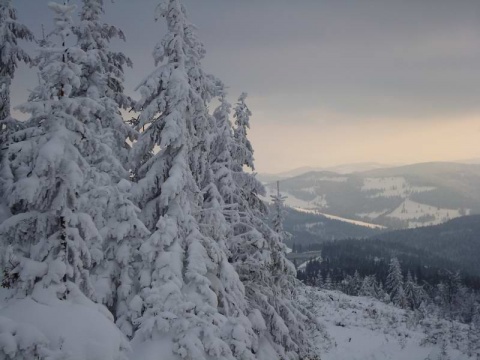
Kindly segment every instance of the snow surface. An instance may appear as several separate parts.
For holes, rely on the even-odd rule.
[[[412,186],[408,183],[406,179],[402,177],[383,177],[379,178],[365,178],[364,183],[361,189],[363,191],[378,191],[370,197],[374,198],[383,197],[400,197],[405,198],[409,196],[410,194],[431,191],[436,189],[435,187],[421,186]]]
[[[375,219],[389,212],[389,209],[384,209],[384,210],[376,212],[365,213],[361,213],[355,214],[358,216],[362,218],[373,219]]]
[[[350,219],[324,213],[321,212],[315,209],[303,209],[305,208],[294,207],[293,209],[299,212],[303,212],[304,213],[320,215],[326,217],[326,218],[340,221],[360,226],[377,229],[385,229],[386,227],[381,225],[369,223],[362,221]],[[316,225],[321,224],[321,222],[317,222],[315,223],[309,223],[307,224],[307,228],[311,228],[315,226]]]
[[[335,220],[341,221],[360,226],[376,229],[384,229],[387,227],[380,225],[374,224],[356,220],[349,219],[320,212],[317,212],[317,214],[325,216],[327,218]]]
[[[128,341],[113,323],[111,314],[103,306],[93,303],[77,290],[73,289],[69,301],[59,301],[46,292],[37,292],[34,296],[23,299],[16,299],[6,300],[0,309],[0,349],[4,352],[6,348],[14,353],[26,349],[39,342],[47,348],[62,354],[68,360],[127,360],[127,353],[130,347]],[[4,289],[0,294],[3,298],[8,294]]]
[[[408,227],[413,228],[421,226],[436,225],[457,217],[461,217],[461,213],[460,209],[445,209],[427,205],[416,202],[409,199],[406,199],[402,204],[389,214],[386,216],[408,221]],[[423,216],[430,216],[434,218],[433,220],[425,222],[416,221]]]
[[[369,298],[348,296],[340,292],[323,290],[316,288],[307,287],[301,290],[300,302],[312,311],[323,325],[325,330],[325,334],[311,334],[318,338],[322,337],[320,341],[322,350],[321,355],[321,360],[414,360],[439,359],[441,344],[424,343],[426,338],[426,327],[412,321],[413,312],[403,310]],[[478,359],[466,355],[465,339],[468,326],[441,320],[441,324],[446,326],[445,338],[449,360],[461,360]],[[454,342],[454,338],[461,339]],[[457,330],[447,330],[453,328]]]

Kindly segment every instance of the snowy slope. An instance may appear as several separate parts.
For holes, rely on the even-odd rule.
[[[127,360],[130,347],[127,339],[113,323],[113,316],[101,305],[96,304],[87,299],[78,289],[72,288],[68,301],[60,301],[46,292],[38,292],[31,297],[23,299],[8,299],[9,295],[7,290],[1,288],[0,295],[1,300],[0,309],[0,358],[7,354],[6,359],[44,359],[61,360],[65,359],[74,360]],[[31,355],[38,354],[38,358]]]
[[[468,356],[467,340],[468,336],[468,326],[461,324],[437,319],[433,316],[421,319],[412,312],[399,309],[370,298],[348,296],[339,292],[307,287],[301,290],[300,301],[312,311],[324,325],[328,338],[323,335],[322,344],[322,360],[419,360],[429,359],[434,360],[440,359],[461,360],[477,359],[476,355]],[[434,342],[431,329],[436,327],[445,329],[445,334]],[[447,356],[441,357],[442,345],[446,348]],[[311,336],[319,337],[319,333]]]
[[[460,216],[480,213],[480,165],[440,163],[426,163],[388,169],[379,169],[360,173],[346,174],[325,171],[311,172],[298,176],[281,180],[280,185],[281,192],[287,196],[286,205],[306,213],[321,213],[339,217],[345,221],[360,221],[393,228],[410,228],[438,224]],[[276,182],[265,185],[270,193],[276,190]]]
[[[351,219],[329,214],[322,211],[321,209],[328,209],[328,204],[324,196],[315,196],[312,200],[308,201],[302,200],[287,192],[281,192],[286,198],[285,204],[289,207],[300,212],[310,214],[321,215],[327,218],[369,228],[376,229],[384,229],[385,227],[381,225],[369,223],[369,222]],[[276,189],[266,186],[266,196],[262,199],[271,204],[271,196],[276,193]],[[313,191],[312,189],[308,189],[306,190]],[[339,182],[338,180],[331,180]]]
[[[387,227],[380,225],[374,224],[363,221],[348,219],[341,217],[333,215],[322,213],[317,213],[324,216],[330,219],[337,220],[341,221],[360,226],[362,226],[374,229],[384,229]]]
[[[411,200],[407,198],[401,205],[385,216],[403,220],[408,222],[408,228],[413,228],[421,226],[425,226],[436,225],[461,216],[462,212],[458,209],[443,209],[419,203]],[[470,211],[466,209],[465,214],[468,215]],[[424,217],[429,220],[420,221]]]

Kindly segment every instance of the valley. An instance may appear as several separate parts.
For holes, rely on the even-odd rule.
[[[346,174],[322,171],[318,172],[310,172],[290,178],[284,179],[280,181],[282,193],[287,196],[286,205],[298,211],[322,215],[335,219],[360,225],[388,229],[404,229],[439,224],[461,216],[480,213],[480,165],[451,163],[424,163],[392,168],[385,168]],[[276,182],[266,184],[267,197],[276,190]]]

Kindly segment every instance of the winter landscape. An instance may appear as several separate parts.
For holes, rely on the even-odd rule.
[[[0,360],[480,360],[480,177],[478,140],[478,88],[468,88],[477,77],[467,73],[480,56],[479,3],[467,1],[452,14],[448,1],[423,23],[435,4],[388,4],[360,0],[356,5],[337,2],[243,2],[175,0],[106,1],[102,0],[0,0]],[[439,90],[438,84],[447,84],[455,91]],[[382,79],[394,64],[395,74]],[[402,22],[387,20],[402,14]],[[201,41],[204,26],[208,41]],[[424,89],[412,98],[410,91]]]

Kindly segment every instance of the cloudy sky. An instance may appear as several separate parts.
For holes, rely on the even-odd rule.
[[[229,85],[232,103],[243,90],[249,93],[249,104],[253,113],[250,136],[254,146],[258,172],[277,172],[304,166],[325,167],[345,163],[369,162],[392,163],[408,163],[428,161],[445,161],[480,158],[480,0],[185,0],[189,14],[207,48],[206,70],[220,77]],[[134,68],[127,71],[127,91],[135,96],[134,88],[153,68],[151,53],[155,44],[164,35],[164,25],[154,22],[153,15],[157,0],[107,0],[107,21],[121,27],[127,36],[127,44],[114,43],[133,59]],[[16,0],[19,17],[37,33],[43,23],[48,30],[52,22],[46,0]],[[13,104],[21,103],[27,95],[26,89],[35,86],[36,74],[22,66],[16,78],[13,89]]]

